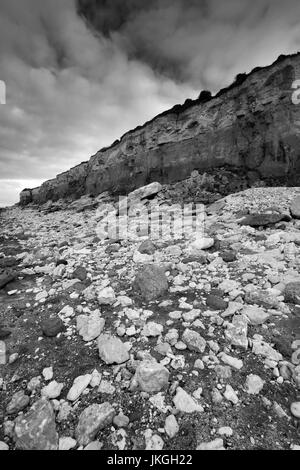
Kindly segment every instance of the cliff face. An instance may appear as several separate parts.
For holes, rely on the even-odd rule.
[[[281,57],[271,66],[255,70],[235,84],[204,103],[200,99],[183,106],[176,106],[141,127],[129,132],[109,148],[103,149],[86,162],[46,182],[39,188],[32,190],[25,190],[21,193],[20,202],[25,205],[32,202],[41,204],[49,200],[53,201],[68,197],[76,198],[85,194],[96,195],[108,190],[114,193],[125,193],[154,181],[169,183],[186,178],[196,169],[200,171],[219,166],[229,165],[257,171],[262,177],[279,177],[300,182],[300,106],[292,103],[292,85],[295,80],[300,79],[300,54],[286,57]]]

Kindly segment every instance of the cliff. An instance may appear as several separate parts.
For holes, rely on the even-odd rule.
[[[195,101],[189,100],[183,105],[178,105],[156,117],[151,121],[127,133],[110,147],[101,150],[88,161],[79,165],[34,189],[25,189],[20,196],[20,204],[25,205],[31,202],[41,204],[49,200],[55,201],[61,198],[77,198],[85,194],[96,196],[105,191],[123,194],[154,181],[165,183],[171,183],[188,177],[193,170],[204,171],[208,169],[228,165],[258,172],[261,177],[281,178],[286,182],[293,181],[299,184],[300,178],[300,105],[293,104],[292,99],[293,90],[292,85],[295,80],[300,79],[300,53],[289,56],[280,56],[278,60],[270,66],[253,70],[249,75],[239,75],[235,83],[212,98],[206,95]]]

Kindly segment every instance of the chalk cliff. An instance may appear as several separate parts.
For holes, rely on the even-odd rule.
[[[188,177],[193,170],[205,170],[226,165],[243,168],[247,171],[256,171],[262,178],[267,177],[281,178],[285,182],[293,181],[296,185],[300,182],[300,106],[293,103],[292,95],[295,91],[292,87],[294,81],[300,78],[300,53],[289,56],[280,56],[276,62],[270,66],[253,70],[249,75],[239,75],[235,83],[212,97],[204,93],[197,101],[187,100],[184,105],[178,105],[156,117],[151,121],[127,133],[110,147],[101,150],[88,161],[79,165],[34,189],[25,189],[20,196],[20,204],[25,205],[31,202],[41,204],[49,200],[55,201],[61,198],[77,198],[85,194],[97,195],[105,191],[123,194],[151,182],[171,183]]]

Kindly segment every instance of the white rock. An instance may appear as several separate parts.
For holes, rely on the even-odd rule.
[[[150,337],[156,337],[161,335],[163,331],[163,325],[153,322],[148,322],[144,327],[142,333],[143,336]]]
[[[106,334],[101,334],[98,339],[98,345],[99,355],[102,360],[107,364],[111,364],[115,363],[117,364],[121,364],[129,360],[128,345],[122,342],[119,338]]]
[[[80,334],[85,342],[89,342],[99,337],[103,330],[105,325],[105,319],[101,318],[99,312],[94,312],[88,316],[89,315],[79,315],[77,318],[77,328]]]
[[[233,388],[228,384],[227,383],[226,389],[224,393],[224,397],[229,401],[233,403],[234,405],[238,404],[239,400],[237,395]]]
[[[1,441],[0,442],[0,451],[8,451],[9,449],[9,447],[5,442]]]
[[[74,316],[74,311],[73,307],[69,306],[65,306],[59,313],[59,315],[64,317],[66,318],[70,318]]]
[[[97,294],[97,298],[100,305],[112,305],[115,303],[116,299],[115,293],[112,287],[106,287],[98,292]]]
[[[90,383],[92,377],[91,374],[85,374],[87,375],[80,376],[75,379],[73,384],[67,396],[68,400],[73,402],[76,401],[88,386]]]
[[[53,376],[53,368],[51,367],[47,367],[49,368],[45,368],[42,372],[42,374],[45,380],[48,381],[52,380]]]
[[[215,440],[210,442],[199,444],[196,450],[210,451],[211,450],[225,450],[223,440],[221,439],[215,439]]]
[[[172,414],[168,416],[165,421],[165,431],[167,435],[168,435],[171,440],[173,438],[178,434],[179,430],[179,426],[177,421],[174,415],[173,416]]]
[[[51,381],[47,386],[43,387],[41,391],[41,395],[49,399],[55,399],[59,397],[61,393],[63,388],[64,388],[64,384],[56,382],[57,381]]]
[[[237,370],[238,370],[242,369],[243,365],[243,361],[239,359],[235,358],[224,353],[220,353],[218,356],[221,360],[221,361]]]
[[[300,419],[300,402],[295,402],[291,404],[291,412],[293,416],[299,419]]]
[[[203,407],[197,404],[193,397],[180,387],[178,387],[176,391],[176,395],[173,400],[173,401],[177,409],[182,412],[186,413],[203,412]]]
[[[65,450],[67,451],[72,449],[76,447],[77,443],[78,442],[70,437],[63,437],[59,439],[59,450]]]
[[[251,375],[248,375],[246,380],[245,387],[246,393],[250,394],[251,395],[256,395],[260,393],[260,392],[263,388],[265,383],[259,376],[253,374],[249,374]]]
[[[89,385],[93,388],[98,387],[99,387],[101,381],[102,375],[96,369],[92,372],[91,376],[91,380]]]

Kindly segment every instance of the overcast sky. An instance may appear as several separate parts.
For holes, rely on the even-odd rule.
[[[7,84],[7,105],[0,105],[0,206],[17,202],[19,191],[25,187],[33,187],[78,163],[85,161],[102,147],[110,144],[128,130],[144,122],[164,110],[189,98],[196,98],[202,89],[209,89],[214,92],[230,83],[238,73],[248,72],[255,67],[271,64],[279,55],[300,51],[300,0],[78,0],[79,6],[75,0],[0,0],[0,79]]]

